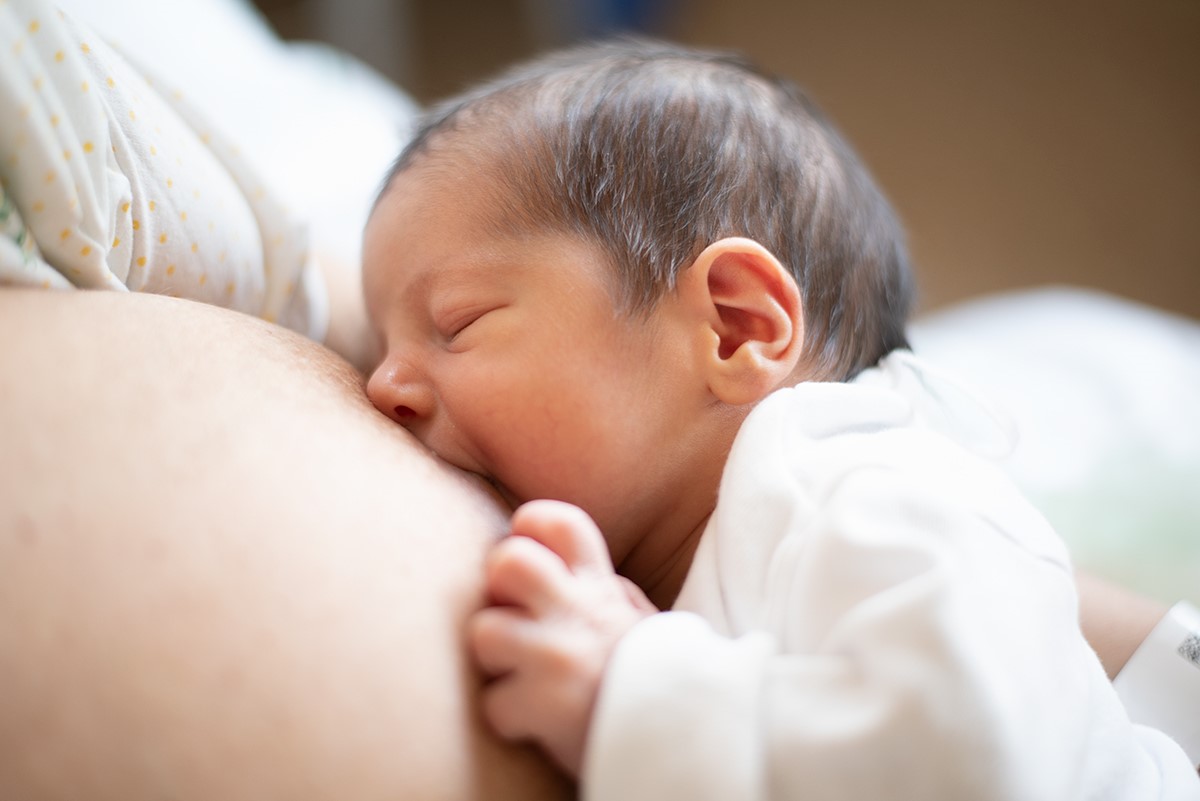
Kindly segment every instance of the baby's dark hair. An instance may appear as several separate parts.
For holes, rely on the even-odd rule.
[[[794,276],[802,293],[805,327],[805,363],[820,376],[837,381],[850,378],[895,348],[906,346],[905,326],[913,301],[913,284],[901,225],[862,163],[817,107],[793,83],[765,74],[738,55],[694,50],[658,41],[623,38],[556,52],[516,68],[431,110],[393,167],[384,186],[423,156],[448,152],[456,168],[476,162],[495,211],[486,222],[499,233],[545,230],[583,236],[609,254],[615,272],[618,304],[631,314],[651,310],[706,246],[726,236],[748,237],[770,250]]]

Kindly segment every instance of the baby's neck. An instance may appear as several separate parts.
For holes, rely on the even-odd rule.
[[[719,487],[725,464],[737,432],[748,411],[748,407],[735,407],[719,404],[712,413],[704,415],[705,423],[697,426],[688,440],[692,444],[680,451],[683,455],[671,469],[659,471],[655,477],[658,483],[648,508],[654,512],[630,516],[638,527],[617,540],[609,539],[610,547],[617,543],[621,553],[613,553],[620,573],[635,583],[658,608],[667,609],[673,606],[683,586],[702,536],[716,505]]]
[[[674,603],[683,585],[702,535],[711,515],[711,510],[696,523],[670,538],[648,537],[642,540],[622,562],[620,572],[639,586],[653,604],[660,609],[669,609]]]

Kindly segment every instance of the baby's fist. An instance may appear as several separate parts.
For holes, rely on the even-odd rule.
[[[487,563],[487,586],[493,606],[476,613],[469,627],[470,648],[482,670],[494,679],[484,690],[484,715],[503,738],[535,740],[571,775],[578,776],[591,716],[605,668],[620,638],[640,620],[657,611],[632,583],[615,573],[603,537],[588,515],[576,507],[555,501],[533,501],[521,507],[512,516],[512,535],[494,546]]]

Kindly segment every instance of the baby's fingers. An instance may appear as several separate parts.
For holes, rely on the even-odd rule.
[[[474,614],[468,624],[467,631],[468,647],[480,669],[488,676],[497,676],[510,673],[521,664],[536,641],[536,624],[522,612],[513,608],[491,607]]]
[[[511,523],[513,533],[536,540],[561,558],[568,568],[573,572],[599,571],[609,573],[613,572],[612,562],[603,535],[589,515],[580,508],[563,502],[548,500],[539,500],[526,503],[517,509],[512,516]]]
[[[519,676],[509,676],[493,682],[486,687],[483,696],[483,714],[490,726],[503,738],[510,740],[532,739],[535,735],[537,727],[536,712],[538,701],[535,694],[530,692],[530,683]]]
[[[507,740],[531,740],[542,746],[551,757],[573,777],[578,777],[591,705],[590,696],[587,704],[562,704],[561,693],[554,687],[547,688],[544,682],[518,671],[496,680],[485,687],[482,699],[483,715],[488,723],[498,735]]]
[[[528,610],[534,616],[541,617],[563,604],[569,593],[569,584],[572,578],[566,566],[558,556],[535,540],[520,536],[510,536],[496,544],[489,553],[485,570],[487,589],[493,604],[515,606]]]

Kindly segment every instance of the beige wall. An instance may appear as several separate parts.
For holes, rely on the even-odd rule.
[[[750,52],[767,67],[802,82],[841,126],[879,178],[908,225],[927,307],[986,291],[1053,281],[1095,286],[1200,317],[1200,4],[1194,0],[1149,0],[1145,2],[973,2],[969,0],[864,1],[696,0],[680,22],[679,37],[695,42],[733,46]]]
[[[1099,2],[977,0],[674,0],[675,13],[664,33],[687,42],[742,49],[765,66],[805,85],[845,131],[884,186],[909,227],[927,309],[982,292],[1058,281],[1093,286],[1200,317],[1200,2],[1194,0]],[[421,100],[431,100],[539,47],[538,26],[523,17],[532,0],[410,0],[400,4],[409,29],[395,39],[408,45],[407,73],[394,76]],[[265,6],[294,6],[301,0],[262,0]]]

